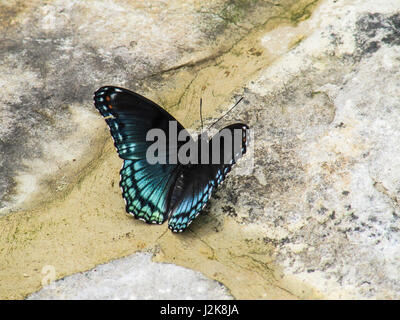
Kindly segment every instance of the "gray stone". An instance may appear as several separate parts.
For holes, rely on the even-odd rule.
[[[151,262],[151,254],[140,253],[131,256],[113,261],[104,265],[99,265],[95,269],[82,273],[73,275],[49,284],[39,291],[27,297],[28,300],[94,300],[98,299],[117,300],[123,299],[134,300],[138,299],[153,300],[162,300],[166,299],[179,300],[211,300],[232,299],[227,290],[220,284],[205,277],[198,272],[170,264],[158,263]]]

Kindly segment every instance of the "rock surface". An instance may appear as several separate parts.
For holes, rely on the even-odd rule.
[[[151,262],[152,254],[139,253],[129,257],[116,260],[106,264],[98,266],[94,269],[83,273],[73,275],[52,283],[36,293],[31,295],[26,299],[33,300],[53,299],[62,300],[84,300],[100,299],[104,300],[127,299],[149,299],[198,300],[203,299],[210,300],[233,299],[221,284],[206,278],[198,272],[170,264],[157,263]]]
[[[91,5],[76,0],[67,6],[60,1],[44,4],[33,1],[23,6],[1,7],[0,12],[7,37],[0,40],[0,85],[4,93],[0,101],[0,152],[7,156],[0,158],[0,205],[5,216],[0,219],[0,298],[21,298],[41,288],[42,266],[53,265],[57,271],[57,278],[90,269],[101,263],[139,251],[152,251],[153,261],[173,263],[196,270],[226,286],[234,298],[279,299],[333,298],[398,299],[400,290],[400,212],[399,207],[400,167],[397,155],[400,150],[400,2],[392,0],[282,1],[236,1],[199,2],[118,2],[114,5],[101,1]],[[149,226],[124,215],[124,205],[118,186],[118,171],[122,162],[116,155],[105,125],[92,106],[91,93],[103,84],[121,85],[137,91],[160,103],[187,126],[198,127],[198,101],[202,96],[206,116],[210,122],[228,108],[237,95],[244,95],[244,101],[225,121],[239,120],[249,124],[254,133],[254,151],[242,160],[241,166],[227,179],[205,210],[182,236],[173,235],[163,226]]]

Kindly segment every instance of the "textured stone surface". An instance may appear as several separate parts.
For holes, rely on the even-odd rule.
[[[45,6],[38,4],[35,10],[10,11],[16,18],[5,20],[5,27],[17,41],[3,40],[0,48],[6,71],[14,65],[19,74],[13,78],[9,70],[0,79],[5,94],[0,115],[8,125],[0,127],[0,142],[11,150],[1,164],[4,172],[3,187],[8,192],[2,199],[4,210],[32,207],[23,195],[32,195],[28,187],[34,174],[39,184],[45,203],[32,209],[8,214],[0,220],[0,278],[0,297],[20,298],[40,288],[42,266],[51,265],[57,269],[57,278],[92,268],[101,263],[139,251],[153,252],[153,261],[172,263],[200,271],[208,278],[216,279],[227,287],[234,298],[294,299],[321,298],[400,298],[399,270],[400,216],[398,195],[400,188],[399,144],[400,92],[400,5],[398,1],[340,0],[318,2],[252,1],[190,2],[183,6],[176,2],[158,2],[152,5],[136,2],[121,2],[109,9],[113,12],[112,24],[101,0],[92,9],[78,1],[67,7],[55,1]],[[224,122],[238,120],[248,123],[254,132],[254,157],[242,158],[242,166],[255,163],[251,175],[232,174],[211,200],[209,205],[184,234],[178,236],[170,233],[165,226],[149,226],[123,215],[124,205],[118,186],[118,171],[122,163],[115,153],[106,128],[91,106],[90,92],[107,83],[123,85],[142,93],[162,104],[185,125],[198,127],[198,101],[202,96],[207,123],[228,108],[237,95],[244,95],[244,101]],[[24,101],[36,107],[40,101],[54,126],[19,111]],[[58,29],[59,35],[46,50],[46,41],[35,47],[32,43],[56,34],[52,20],[60,15],[74,22]],[[63,66],[59,60],[70,46],[71,55],[79,55]],[[30,45],[40,58],[22,60]],[[39,179],[39,164],[49,169],[49,179]],[[21,143],[14,143],[16,130],[28,130]],[[68,38],[72,41],[54,54],[58,42]],[[27,29],[21,22],[36,19],[36,28]],[[63,149],[61,160],[52,155],[57,147]],[[40,64],[43,54],[36,52],[39,47],[49,58]],[[34,159],[23,162],[27,153],[35,155]],[[132,27],[141,25],[144,36]],[[80,18],[85,13],[91,17],[87,22]],[[67,157],[65,150],[72,152],[74,161]],[[65,170],[63,162],[74,162]],[[64,181],[63,189],[53,181]],[[32,91],[41,98],[34,101]],[[28,90],[26,98],[19,91]],[[55,165],[63,170],[61,176]]]
[[[139,253],[128,257],[116,260],[104,265],[98,266],[94,269],[80,274],[73,275],[52,283],[41,290],[31,295],[27,299],[36,300],[51,299],[64,300],[101,299],[144,299],[152,300],[156,299],[193,300],[205,299],[209,300],[220,299],[233,299],[221,284],[206,278],[198,272],[170,264],[157,263],[151,262],[151,254]]]
[[[400,16],[389,1],[376,6],[371,2],[358,5],[351,2],[345,5],[339,1],[334,5],[323,4],[314,14],[317,22],[323,16],[323,22],[318,29],[271,68],[249,87],[251,94],[250,105],[268,105],[267,110],[258,111],[259,117],[266,119],[260,133],[269,145],[259,144],[259,176],[266,178],[258,182],[261,191],[254,197],[258,210],[241,218],[255,223],[265,223],[271,226],[265,235],[267,240],[278,244],[277,258],[287,274],[295,274],[310,284],[315,284],[327,297],[398,298],[399,286],[399,222],[398,193],[400,182],[399,160],[400,76],[399,70],[400,52],[398,40]],[[277,92],[275,78],[284,84],[282,92]],[[261,156],[266,146],[269,151],[267,156]],[[266,194],[263,185],[270,189]]]

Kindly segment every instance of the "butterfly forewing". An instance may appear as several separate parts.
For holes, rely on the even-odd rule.
[[[95,106],[106,119],[118,153],[124,161],[120,174],[121,178],[120,184],[126,204],[126,211],[135,217],[150,223],[163,223],[167,218],[169,207],[169,194],[176,181],[176,177],[178,173],[179,164],[149,164],[146,158],[146,151],[153,141],[146,141],[146,136],[150,129],[161,129],[168,139],[169,121],[175,121],[178,131],[185,130],[181,124],[163,109],[153,102],[133,92],[122,88],[107,86],[99,89],[94,96]],[[164,148],[165,158],[169,159],[169,148]],[[171,148],[172,152],[177,152],[177,148]]]

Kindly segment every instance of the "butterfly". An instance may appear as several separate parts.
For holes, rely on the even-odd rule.
[[[152,224],[163,224],[168,218],[168,227],[174,232],[183,232],[201,212],[209,200],[213,192],[231,170],[232,166],[247,150],[249,139],[249,128],[246,124],[236,123],[228,126],[218,132],[239,133],[239,145],[236,139],[222,139],[217,133],[211,140],[203,139],[204,135],[199,135],[198,139],[194,140],[180,123],[166,111],[154,102],[134,92],[123,88],[111,86],[103,86],[94,93],[94,104],[107,123],[117,151],[120,157],[124,160],[120,175],[120,186],[126,205],[126,212],[136,218]],[[147,135],[152,129],[166,136],[166,145],[155,152],[155,156],[162,156],[170,160],[155,162],[149,161],[148,154],[149,147],[155,142],[149,140]],[[183,161],[177,155],[188,154],[182,151],[188,143],[193,146],[199,158],[207,152],[211,158],[216,155],[223,159],[219,162]],[[183,141],[178,141],[170,131],[171,123],[175,126],[178,136],[183,133],[187,138]],[[222,143],[214,149],[213,142],[217,141],[217,135]],[[226,151],[226,146],[239,151],[234,154]]]

